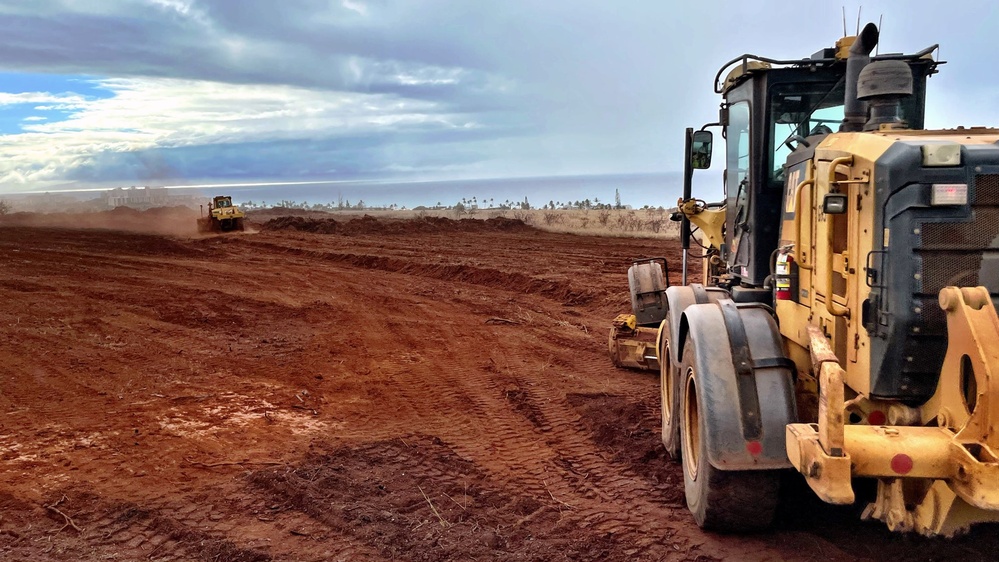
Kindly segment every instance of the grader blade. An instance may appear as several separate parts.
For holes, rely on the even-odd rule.
[[[660,365],[657,350],[657,341],[660,328],[642,327],[636,325],[635,315],[622,314],[615,318],[611,327],[608,342],[608,350],[614,366],[636,369],[649,370],[660,370]]]

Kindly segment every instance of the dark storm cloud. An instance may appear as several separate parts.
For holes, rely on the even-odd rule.
[[[203,15],[181,16],[150,3],[141,9],[133,3],[101,14],[52,12],[16,13],[0,17],[0,54],[6,67],[22,70],[107,75],[147,75],[241,83],[283,84],[362,92],[414,93],[426,98],[436,88],[446,97],[454,97],[459,81],[463,92],[481,92],[490,87],[488,73],[475,66],[454,66],[445,55],[455,51],[454,40],[429,29],[419,33],[387,28],[385,24],[358,27],[347,9],[327,10],[317,22],[313,8],[330,3],[304,2],[192,2],[192,10],[205,10]],[[436,49],[427,47],[436,42],[442,44]]]
[[[414,131],[403,135],[393,134],[391,139],[383,135],[366,135],[348,138],[305,141],[272,141],[214,145],[209,152],[199,146],[124,152],[102,152],[96,158],[74,169],[67,180],[83,182],[99,182],[110,176],[127,183],[153,184],[184,183],[185,178],[200,178],[207,169],[228,180],[252,180],[294,177],[300,180],[317,180],[341,177],[356,179],[392,177],[407,169],[473,164],[481,160],[481,155],[465,146],[466,139],[436,133],[424,134]],[[247,158],[247,153],[255,155],[252,159]]]

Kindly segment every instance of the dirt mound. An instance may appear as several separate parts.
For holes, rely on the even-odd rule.
[[[378,235],[423,234],[458,232],[489,232],[526,230],[530,228],[521,220],[499,217],[482,220],[476,219],[466,219],[454,220],[443,217],[425,217],[410,219],[392,219],[378,218],[368,215],[346,221],[339,221],[329,218],[314,218],[297,216],[283,216],[272,219],[263,224],[262,229],[271,231],[292,230],[322,234],[357,235]]]
[[[248,218],[257,221],[269,220],[267,218],[291,216],[318,218],[325,218],[332,215],[326,211],[312,210],[290,207],[270,207],[268,208],[250,210],[246,212]]]
[[[87,213],[45,213],[19,212],[0,217],[0,226],[45,227],[84,229],[96,229],[181,236],[197,234],[196,221],[199,215],[198,211],[182,206],[152,208],[144,211],[126,207],[118,207],[112,210]]]
[[[416,262],[411,259],[401,259],[393,257],[286,247],[267,242],[253,241],[245,244],[318,260],[348,264],[358,268],[395,272],[409,275],[461,282],[544,296],[570,306],[588,303],[596,297],[597,293],[587,286],[581,286],[571,279],[561,278],[548,278],[529,273],[491,268],[483,268],[465,264],[430,262]],[[211,246],[229,243],[223,239],[205,240],[205,244]],[[335,233],[319,231],[308,231],[323,234]]]

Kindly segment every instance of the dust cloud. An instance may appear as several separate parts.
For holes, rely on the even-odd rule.
[[[178,206],[138,210],[126,207],[120,207],[107,211],[84,213],[42,213],[20,212],[0,217],[0,226],[51,227],[56,228],[95,229],[188,237],[199,236],[196,224],[199,212],[188,207]]]

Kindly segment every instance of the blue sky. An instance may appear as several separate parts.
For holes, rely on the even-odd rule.
[[[656,0],[609,1],[337,0],[0,0],[0,193],[126,185],[172,185],[270,180],[285,181],[376,179],[403,181],[566,175],[676,172],[680,169],[683,128],[713,121],[719,100],[710,85],[720,64],[746,51],[779,58],[804,58],[843,35],[842,4],[790,1],[672,3]],[[927,126],[999,125],[999,74],[992,70],[999,55],[999,8],[987,1],[940,2],[863,2],[863,21],[884,19],[881,52],[913,52],[936,42],[946,63],[930,82]],[[857,4],[846,4],[850,30],[856,26]]]

